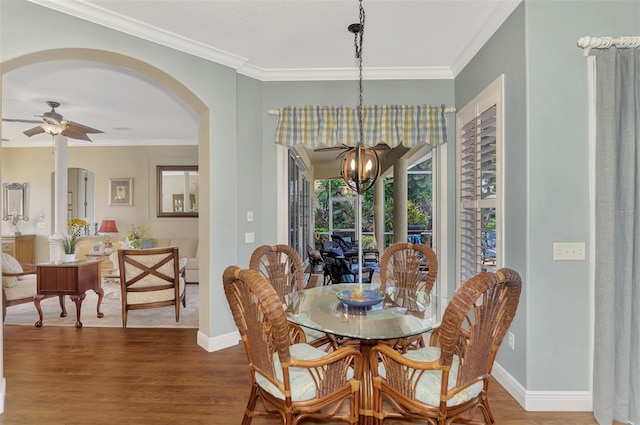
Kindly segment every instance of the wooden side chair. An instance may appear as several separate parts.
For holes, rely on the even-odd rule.
[[[12,256],[3,252],[2,255],[2,306],[3,322],[6,315],[7,307],[25,303],[33,302],[37,292],[37,280],[36,269],[34,265],[21,264]],[[64,296],[59,296],[61,311],[60,317],[66,317],[67,315]],[[49,295],[44,298],[48,298],[55,295]]]
[[[374,407],[378,419],[396,417],[422,419],[431,424],[474,423],[473,418],[479,408],[486,423],[493,424],[494,420],[488,403],[487,392],[491,369],[498,349],[515,315],[521,291],[521,280],[516,271],[503,269],[497,273],[481,272],[465,282],[456,292],[445,309],[441,326],[432,333],[430,346],[402,354],[388,345],[378,345],[371,350],[370,364],[373,386]]]
[[[390,285],[430,293],[437,277],[438,269],[438,261],[435,252],[428,245],[405,243],[400,242],[390,245],[384,252],[380,261],[380,284],[383,291]],[[404,353],[410,349],[426,347],[423,335],[413,337],[401,339],[393,342],[397,349]]]
[[[355,424],[358,420],[362,364],[361,354],[354,347],[344,347],[329,353],[305,343],[292,344],[290,329],[280,297],[262,274],[252,269],[242,270],[234,265],[224,270],[223,283],[226,297],[244,344],[252,379],[252,386],[242,424],[249,425],[254,416],[280,416],[285,424],[297,424],[308,419],[322,420],[333,419]],[[349,403],[349,409],[342,409],[345,403]]]
[[[262,274],[273,287],[278,295],[281,299],[293,293],[304,289],[304,270],[302,261],[299,255],[292,247],[282,244],[277,245],[263,245],[255,249],[250,257],[249,268]],[[323,332],[307,328],[303,328],[307,339],[312,346],[319,347],[324,346],[328,349],[332,348],[336,350],[337,346],[335,339]]]
[[[145,309],[169,306],[175,306],[176,323],[179,321],[180,303],[186,308],[184,272],[183,266],[186,262],[179,259],[178,247],[163,247],[165,248],[141,249],[118,249],[118,256],[121,292],[123,329],[127,324],[127,314],[129,310]]]

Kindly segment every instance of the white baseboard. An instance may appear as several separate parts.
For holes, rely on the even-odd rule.
[[[209,352],[212,352],[224,349],[233,346],[237,345],[241,339],[238,331],[233,332],[223,335],[212,337],[210,337],[202,332],[203,331],[198,330],[197,339],[197,344]]]
[[[565,411],[588,412],[592,412],[592,395],[591,391],[531,391],[527,390],[503,368],[497,363],[495,363],[492,371],[492,375],[519,404],[527,411]]]
[[[6,389],[6,381],[4,377],[3,376],[0,385],[0,414],[4,412],[5,399]]]

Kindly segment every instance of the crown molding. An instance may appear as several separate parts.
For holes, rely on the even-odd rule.
[[[357,68],[272,69],[263,68],[250,64],[248,59],[198,42],[113,12],[82,0],[69,0],[62,2],[58,0],[28,0],[29,2],[115,30],[202,58],[234,69],[240,74],[263,81],[305,81],[338,80],[358,80]],[[450,67],[417,67],[399,68],[391,67],[389,68],[364,68],[364,77],[368,80],[400,80],[423,79],[451,79],[455,77]]]
[[[521,0],[510,0],[496,3],[495,7],[484,24],[462,51],[460,55],[454,61],[451,67],[452,76],[457,76],[489,40],[500,26],[505,22],[508,17],[514,10],[520,4]]]
[[[199,57],[236,69],[242,67],[249,59],[194,41],[190,39],[110,11],[95,5],[89,4],[82,0],[69,0],[62,2],[55,0],[28,0],[29,2],[109,28]]]
[[[307,69],[268,69],[256,67],[250,64],[246,64],[236,71],[239,73],[262,81],[318,81],[341,80],[356,80],[359,78],[357,68],[329,68]],[[363,70],[363,78],[366,80],[401,80],[424,79],[452,79],[454,76],[449,67],[377,68],[365,68]]]

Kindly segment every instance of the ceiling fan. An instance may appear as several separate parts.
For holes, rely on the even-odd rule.
[[[338,146],[329,147],[325,148],[318,148],[314,149],[314,152],[322,152],[338,150],[342,151],[337,155],[336,159],[340,159],[345,156],[348,151],[354,147],[344,145],[346,144],[342,144]],[[390,150],[390,148],[387,144],[383,143],[379,143],[374,146],[369,148],[375,151],[383,151]]]
[[[67,120],[63,120],[63,116],[56,112],[55,109],[60,106],[60,102],[50,101],[46,103],[51,107],[51,111],[47,112],[40,116],[42,120],[12,119],[3,118],[2,121],[9,122],[31,123],[40,125],[23,132],[26,136],[30,137],[37,134],[45,133],[53,135],[62,135],[70,138],[88,141],[93,141],[88,137],[88,133],[103,133],[102,131]]]

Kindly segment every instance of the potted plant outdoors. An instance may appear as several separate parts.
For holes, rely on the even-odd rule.
[[[83,239],[83,236],[79,236],[74,232],[69,233],[71,234],[57,235],[54,240],[62,249],[64,253],[64,262],[75,262],[75,251],[79,242]]]

